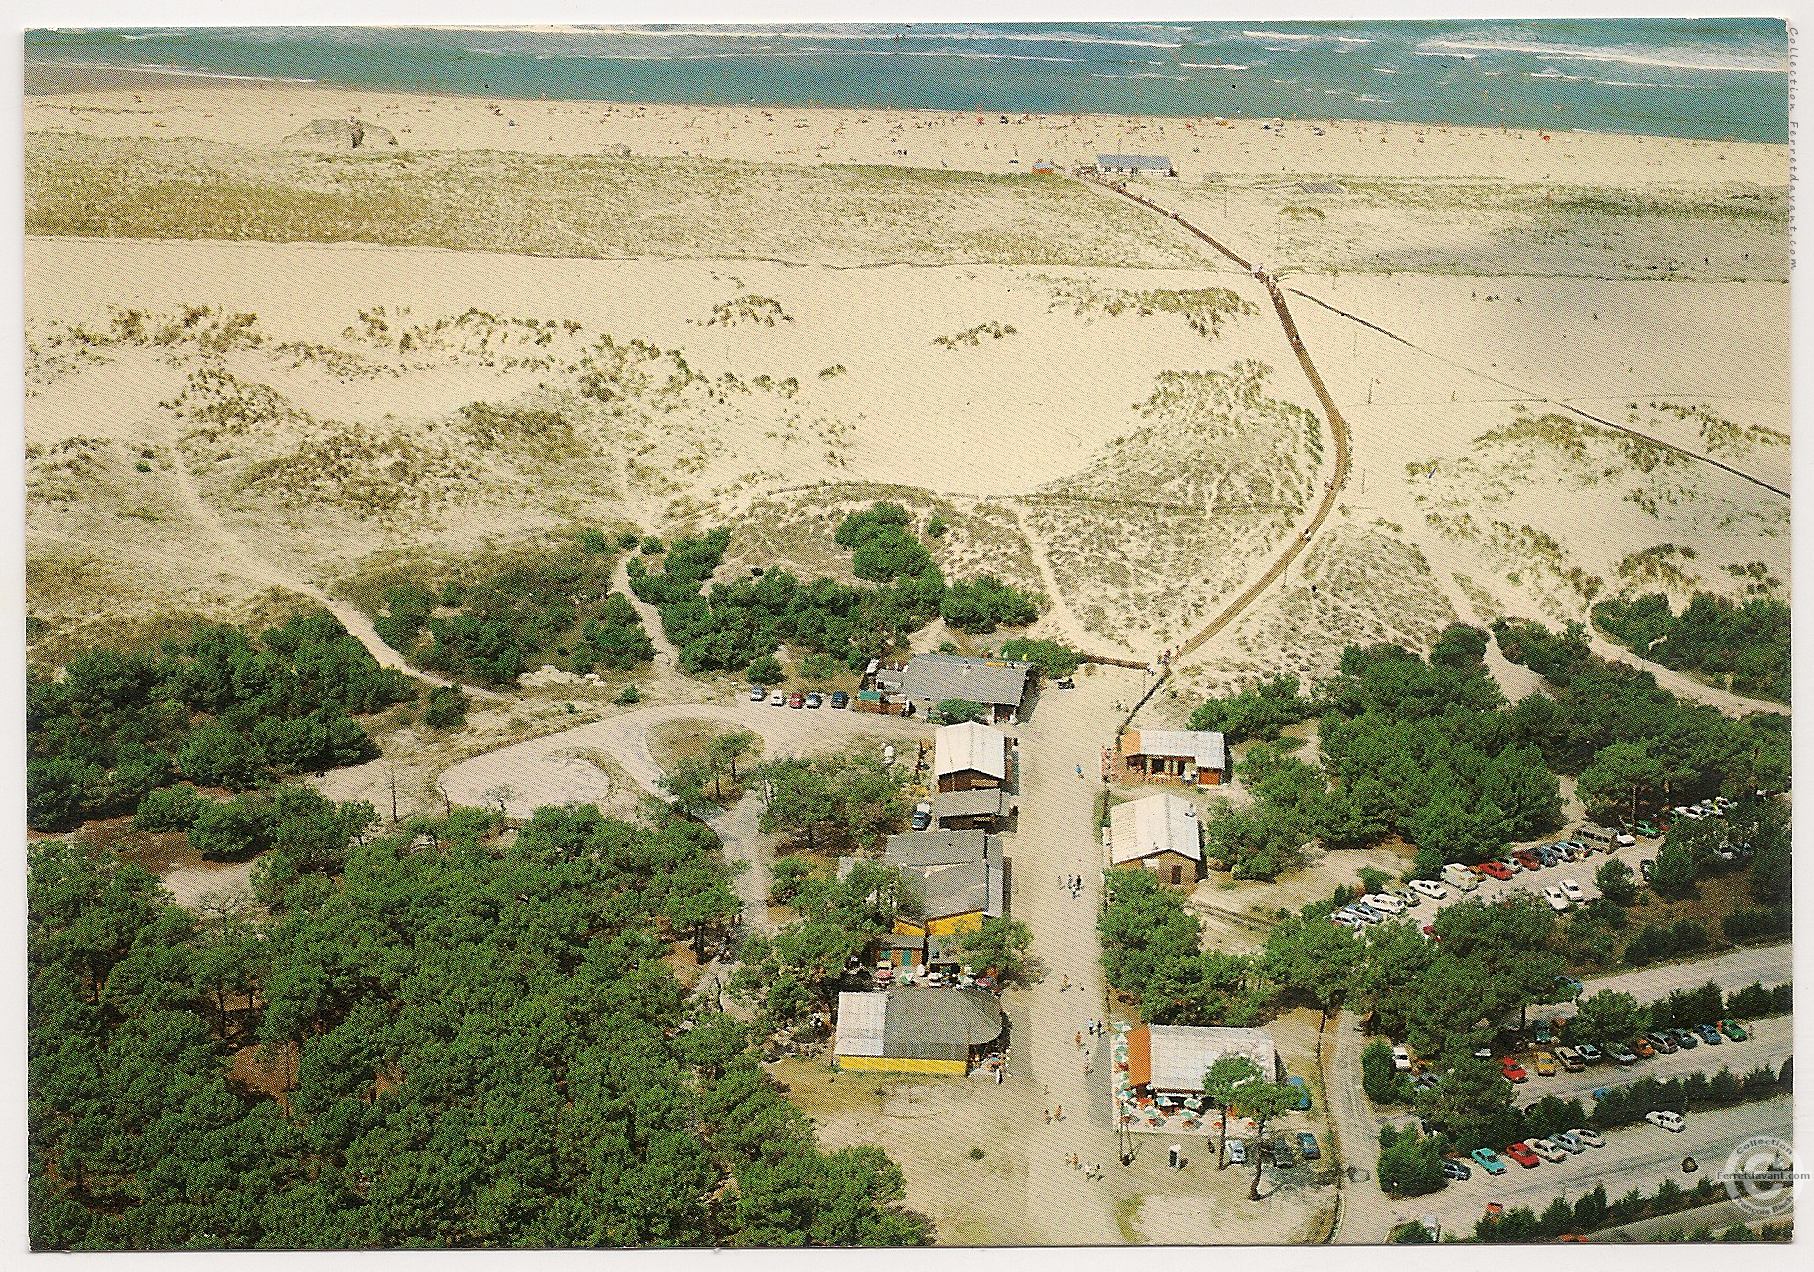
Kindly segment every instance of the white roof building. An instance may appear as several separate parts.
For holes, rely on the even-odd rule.
[[[1210,731],[1142,729],[1124,734],[1123,753],[1187,758],[1199,769],[1223,770],[1226,765],[1227,755],[1224,733]]]
[[[1268,1082],[1278,1080],[1278,1053],[1272,1037],[1261,1029],[1154,1025],[1143,1027],[1144,1039],[1130,1036],[1130,1078],[1140,1078],[1154,1091],[1193,1093],[1202,1092],[1204,1077],[1218,1059],[1236,1054],[1251,1059]],[[1147,1053],[1144,1065],[1138,1053],[1144,1040]]]
[[[972,721],[939,727],[935,735],[935,776],[942,777],[959,772],[974,771],[1003,782],[1006,778],[1007,734],[977,722]]]
[[[887,996],[886,992],[855,992],[843,991],[838,996],[835,1053],[841,1055],[881,1057],[884,1053]]]
[[[1115,806],[1110,813],[1110,855],[1112,864],[1120,865],[1166,852],[1176,853],[1199,863],[1203,858],[1199,822],[1195,807],[1188,801],[1173,794],[1157,794]]]

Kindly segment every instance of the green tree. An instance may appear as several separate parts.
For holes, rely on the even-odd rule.
[[[1421,1196],[1443,1189],[1448,1184],[1442,1169],[1442,1157],[1439,1144],[1435,1139],[1419,1135],[1415,1129],[1400,1130],[1389,1126],[1382,1128],[1380,1135],[1381,1148],[1377,1175],[1380,1188],[1386,1195],[1398,1198]]]
[[[973,701],[960,699],[946,699],[938,702],[935,709],[939,720],[947,724],[977,721],[988,723],[992,722],[993,716],[992,708],[985,704]]]
[[[1028,970],[1027,955],[1032,939],[1031,929],[1022,921],[1005,916],[984,917],[977,929],[961,933],[958,939],[958,950],[963,961],[979,969],[994,968],[1001,979],[1011,982],[1023,982]]]
[[[1682,898],[1694,893],[1700,870],[1700,866],[1691,848],[1678,840],[1665,842],[1655,858],[1651,880],[1652,886],[1660,895],[1671,898]]]
[[[1592,815],[1610,821],[1636,822],[1644,800],[1663,782],[1663,768],[1644,742],[1614,742],[1596,752],[1592,763],[1582,770],[1577,780],[1577,794]]]
[[[1266,1076],[1252,1059],[1243,1055],[1227,1055],[1218,1058],[1207,1071],[1203,1080],[1203,1092],[1208,1101],[1222,1113],[1218,1150],[1217,1169],[1223,1169],[1226,1164],[1227,1131],[1231,1108],[1245,1086],[1263,1084]],[[1259,1151],[1256,1145],[1256,1157]]]
[[[1642,1031],[1647,1022],[1635,998],[1629,994],[1607,990],[1582,999],[1568,1028],[1568,1036],[1573,1040],[1585,1040],[1603,1049],[1614,1044],[1625,1044]]]
[[[1256,1138],[1263,1142],[1268,1124],[1295,1108],[1298,1098],[1296,1090],[1287,1084],[1263,1081],[1244,1085],[1237,1096],[1237,1107],[1240,1113],[1256,1124]],[[1249,1200],[1259,1201],[1264,1155],[1256,1151],[1254,1172],[1250,1186]]]
[[[1604,897],[1618,906],[1630,906],[1636,903],[1641,893],[1640,887],[1629,865],[1617,858],[1610,858],[1596,870],[1595,882]]]
[[[785,679],[785,674],[778,660],[771,654],[764,654],[749,662],[746,673],[751,683],[766,686],[772,686],[779,683]]]

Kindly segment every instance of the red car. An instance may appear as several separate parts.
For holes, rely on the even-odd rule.
[[[1475,871],[1479,874],[1503,881],[1513,879],[1513,872],[1497,861],[1489,861],[1474,867]]]
[[[1526,850],[1514,854],[1514,859],[1526,872],[1535,872],[1541,868],[1541,860],[1533,853]]]
[[[1526,1071],[1518,1061],[1511,1057],[1506,1057],[1501,1060],[1503,1077],[1515,1084],[1523,1083],[1529,1078]]]
[[[799,692],[795,692],[790,695],[787,705],[791,708],[798,709],[803,708],[805,699],[803,694]]]
[[[1506,1155],[1516,1161],[1520,1166],[1528,1169],[1537,1167],[1540,1163],[1540,1159],[1523,1141],[1511,1144],[1506,1150]]]

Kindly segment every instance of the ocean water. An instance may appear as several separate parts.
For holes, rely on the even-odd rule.
[[[1788,43],[1780,20],[1617,19],[1613,20],[1300,23],[968,24],[707,27],[110,29],[28,31],[24,45],[29,62],[158,69],[192,74],[505,97],[715,104],[816,105],[1022,112],[1364,119],[1787,142]]]

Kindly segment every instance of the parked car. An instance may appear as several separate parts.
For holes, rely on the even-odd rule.
[[[1483,1147],[1473,1150],[1470,1156],[1473,1161],[1484,1169],[1490,1176],[1496,1176],[1504,1173],[1506,1169],[1505,1163],[1492,1149]]]
[[[1548,1047],[1554,1044],[1556,1038],[1552,1027],[1549,1021],[1543,1020],[1537,1023],[1534,1028],[1534,1041],[1541,1047]]]
[[[1554,1163],[1564,1161],[1569,1154],[1564,1149],[1547,1138],[1540,1138],[1528,1141],[1529,1149],[1547,1162]]]
[[[927,801],[922,801],[916,804],[912,814],[911,823],[912,829],[918,831],[928,830],[931,825],[933,812],[931,803]]]
[[[1673,1133],[1681,1133],[1685,1128],[1685,1121],[1680,1113],[1670,1110],[1652,1110],[1645,1114],[1646,1121]]]
[[[1502,1073],[1507,1080],[1515,1084],[1520,1084],[1526,1081],[1528,1077],[1527,1072],[1517,1060],[1509,1056],[1501,1059]]]
[[[1352,907],[1365,922],[1372,923],[1383,922],[1386,917],[1384,913],[1361,901],[1352,903]]]
[[[1733,1042],[1745,1042],[1749,1036],[1747,1031],[1737,1021],[1726,1019],[1718,1022],[1718,1031],[1724,1035]]]
[[[1586,899],[1583,891],[1578,882],[1572,879],[1563,879],[1560,884],[1560,888],[1569,901],[1578,904],[1584,903]]]
[[[1645,819],[1635,822],[1635,830],[1642,836],[1653,838],[1659,835],[1658,827],[1653,821]]]
[[[1644,1040],[1648,1042],[1655,1052],[1666,1054],[1674,1054],[1678,1049],[1677,1043],[1668,1030],[1658,1030],[1644,1035]]]
[[[1625,830],[1621,830],[1616,836],[1616,845],[1621,848],[1635,846],[1637,841],[1633,834]],[[1606,851],[1611,852],[1611,848],[1607,848]]]
[[[1540,1164],[1541,1158],[1524,1142],[1520,1141],[1509,1145],[1505,1151],[1507,1156],[1526,1169],[1536,1168]]]
[[[1699,1036],[1694,1032],[1685,1028],[1678,1027],[1670,1030],[1669,1034],[1678,1045],[1681,1050],[1691,1050],[1699,1046]]]
[[[1623,1044],[1614,1043],[1609,1045],[1608,1052],[1615,1063],[1622,1067],[1627,1067],[1636,1064],[1638,1057],[1632,1050]]]
[[[1672,811],[1678,817],[1693,820],[1703,820],[1707,815],[1698,808],[1686,806],[1675,806]]]
[[[1544,867],[1553,867],[1561,861],[1560,854],[1554,846],[1539,846],[1532,849],[1533,853],[1537,856]]]
[[[1447,897],[1447,889],[1440,884],[1430,880],[1417,879],[1410,881],[1408,888],[1433,900],[1441,900]]]
[[[805,706],[809,709],[820,709],[824,701],[823,695],[818,691],[809,691],[805,696]]]
[[[1416,1074],[1411,1079],[1411,1083],[1414,1089],[1418,1091],[1432,1090],[1439,1086],[1441,1081],[1440,1075],[1433,1073]]]
[[[1569,907],[1569,901],[1560,888],[1553,886],[1543,888],[1543,897],[1554,911],[1559,912],[1566,911]]]
[[[1639,862],[1639,872],[1644,881],[1648,883],[1652,881],[1654,874],[1654,861],[1651,859],[1644,859]]]
[[[1441,939],[1436,935],[1434,924],[1424,924],[1420,929],[1420,935],[1425,939],[1438,941]]]
[[[1514,857],[1508,856],[1503,858],[1497,859],[1497,864],[1503,867],[1514,876],[1522,872],[1522,866],[1520,866]]]
[[[1297,1133],[1297,1146],[1305,1161],[1313,1161],[1321,1159],[1320,1147],[1314,1134],[1306,1131]]]
[[[1557,977],[1558,986],[1563,989],[1571,1000],[1578,998],[1584,990],[1584,984],[1580,979],[1563,974]]]
[[[840,690],[831,692],[829,704],[831,708],[841,710],[847,708],[849,701],[849,695],[844,691]]]
[[[1602,1062],[1605,1058],[1598,1048],[1591,1044],[1586,1042],[1579,1044],[1577,1050],[1584,1064],[1592,1065]]]
[[[787,706],[792,709],[802,709],[805,703],[805,697],[801,692],[795,691],[788,697]]]
[[[1587,1145],[1570,1132],[1559,1132],[1549,1137],[1551,1142],[1569,1154],[1576,1155],[1583,1153]]]
[[[1404,908],[1403,903],[1386,893],[1377,893],[1364,896],[1360,899],[1360,903],[1371,907],[1390,917],[1395,917],[1403,912]]]
[[[1578,1052],[1574,1048],[1567,1046],[1559,1046],[1556,1051],[1556,1057],[1564,1069],[1570,1072],[1579,1072],[1585,1068],[1585,1062]]]
[[[1306,1082],[1302,1077],[1295,1075],[1288,1075],[1286,1080],[1287,1084],[1295,1089],[1298,1097],[1295,1109],[1299,1111],[1309,1111],[1312,1106],[1312,1100]]]
[[[748,698],[750,702],[761,703],[766,699],[767,691],[763,686],[757,685],[750,685],[748,691]]]
[[[1698,1024],[1693,1028],[1703,1043],[1714,1046],[1721,1045],[1722,1041],[1721,1035],[1714,1026],[1707,1024]]]
[[[1471,1168],[1464,1162],[1455,1158],[1444,1158],[1441,1164],[1441,1169],[1444,1176],[1451,1181],[1465,1181],[1471,1178]]]
[[[1633,1040],[1629,1049],[1634,1052],[1639,1059],[1653,1058],[1656,1054],[1656,1048],[1642,1035]]]
[[[1512,879],[1512,872],[1500,862],[1494,861],[1487,861],[1474,868],[1479,874],[1502,881]]]
[[[1514,854],[1513,859],[1526,871],[1533,872],[1540,868],[1541,863],[1536,854],[1528,850],[1524,850]]]
[[[787,702],[787,696],[782,692],[777,690],[770,693],[768,700],[769,706],[786,706]]]
[[[1478,878],[1472,869],[1459,863],[1448,863],[1442,873],[1442,880],[1449,885],[1455,887],[1464,892],[1470,892],[1478,888]]]
[[[1271,1144],[1271,1157],[1275,1167],[1284,1168],[1293,1166],[1297,1163],[1289,1141],[1285,1135],[1281,1134],[1274,1137]]]
[[[1557,1064],[1556,1057],[1550,1051],[1539,1051],[1535,1054],[1534,1063],[1537,1074],[1542,1077],[1551,1077],[1557,1074]]]
[[[1605,1147],[1605,1140],[1597,1131],[1581,1128],[1572,1128],[1566,1134],[1587,1147],[1599,1149]]]
[[[1226,1150],[1229,1163],[1235,1165],[1245,1165],[1247,1161],[1246,1142],[1242,1139],[1232,1139],[1227,1142]]]
[[[1392,888],[1385,894],[1400,902],[1406,908],[1419,906],[1421,899],[1416,893],[1403,888]]]
[[[1408,1048],[1402,1045],[1393,1046],[1392,1052],[1393,1066],[1396,1072],[1410,1072],[1413,1066],[1411,1057]]]

